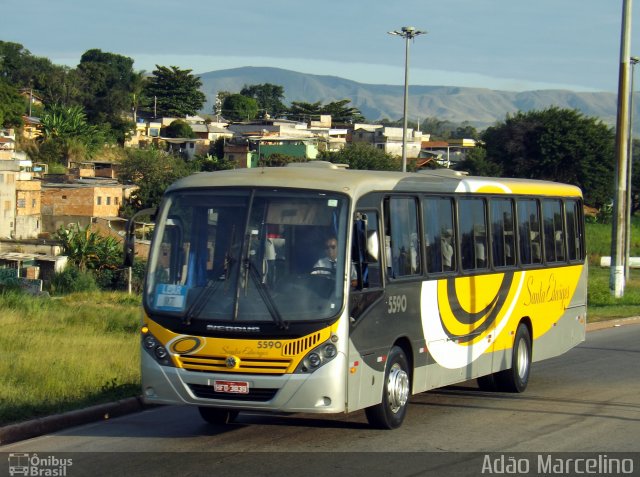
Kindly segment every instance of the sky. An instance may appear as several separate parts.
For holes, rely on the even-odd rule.
[[[321,0],[245,0],[241,1],[195,0],[112,0],[100,2],[93,0],[20,0],[18,9],[14,1],[0,0],[3,18],[0,28],[0,40],[20,43],[34,55],[47,57],[57,64],[76,66],[84,52],[94,48],[131,57],[136,70],[154,71],[155,65],[175,66],[198,73],[247,66],[269,66],[306,73],[335,76],[370,84],[404,84],[406,41],[387,33],[409,25],[426,32],[409,42],[409,83],[413,85],[463,86],[513,91],[548,89],[568,89],[576,91],[618,91],[623,0]],[[640,56],[640,9],[632,12],[631,56]]]

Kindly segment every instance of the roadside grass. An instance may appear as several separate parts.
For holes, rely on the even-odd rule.
[[[24,295],[14,292],[0,293],[0,329],[0,352],[2,356],[0,363],[0,425],[48,415],[137,395],[140,391],[138,326],[140,319],[139,296],[132,296],[122,293],[78,293],[59,298],[46,299]]]
[[[613,297],[609,288],[610,268],[600,268],[600,257],[611,255],[611,234],[612,228],[611,224],[587,223],[586,227],[587,251],[589,259],[588,300],[588,321],[593,322],[640,315],[640,269],[630,269],[630,276],[625,285],[624,297],[619,298]],[[636,257],[640,255],[640,217],[634,216],[632,222],[630,256]]]
[[[139,395],[140,391],[139,356],[140,296],[117,292],[96,292],[78,293],[47,299],[6,291],[0,293],[0,407],[0,426],[8,424]],[[586,229],[589,260],[588,318],[589,322],[640,315],[640,270],[633,270],[622,299],[613,298],[609,290],[609,268],[599,268],[600,257],[610,254],[611,226],[607,224],[587,224]],[[635,216],[631,255],[640,257],[640,220]]]

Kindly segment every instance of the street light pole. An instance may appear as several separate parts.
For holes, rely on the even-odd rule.
[[[406,172],[407,156],[406,146],[407,138],[408,114],[408,86],[409,82],[408,78],[409,64],[409,40],[414,38],[419,35],[427,33],[424,31],[416,30],[415,27],[402,27],[401,30],[387,32],[390,34],[400,36],[405,39],[405,63],[404,86],[403,122],[402,154],[402,172]]]
[[[624,228],[626,215],[625,203],[627,199],[626,190],[627,186],[628,136],[629,132],[628,123],[629,117],[628,113],[629,101],[629,70],[632,0],[623,0],[620,59],[617,118],[616,127],[616,157],[615,180],[616,190],[614,201],[612,236],[612,248],[609,286],[613,296],[619,298],[624,296],[625,281],[624,258],[625,232]]]
[[[634,112],[633,108],[634,100],[634,81],[635,65],[640,61],[640,57],[630,56],[631,72],[629,111],[629,128],[628,151],[627,174],[627,198],[626,205],[627,205],[625,245],[625,259],[624,263],[625,269],[625,283],[629,281],[630,277],[630,269],[629,262],[630,258],[631,236],[631,219],[633,206],[632,197],[632,183],[633,143],[633,126]]]

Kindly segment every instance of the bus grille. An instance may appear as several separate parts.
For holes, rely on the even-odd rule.
[[[279,389],[265,388],[256,388],[250,389],[248,394],[235,394],[215,392],[213,386],[196,384],[187,384],[195,396],[199,398],[244,401],[268,401],[274,398],[278,390]]]
[[[285,374],[291,363],[291,359],[277,359],[241,358],[239,366],[235,368],[228,368],[226,365],[226,356],[178,356],[177,360],[183,368],[190,371],[211,372],[257,373],[264,374]]]
[[[288,343],[284,346],[283,353],[284,356],[295,356],[315,346],[319,341],[321,337],[321,333],[317,333]]]
[[[321,339],[321,333],[317,333],[295,340],[285,343],[282,349],[282,358],[244,358],[239,355],[240,363],[238,367],[232,368],[227,368],[226,363],[227,355],[182,355],[176,356],[179,366],[189,371],[204,372],[226,372],[243,373],[276,374],[280,375],[286,373],[292,363],[293,358],[308,351],[317,345]]]

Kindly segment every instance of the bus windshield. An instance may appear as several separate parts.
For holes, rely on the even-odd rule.
[[[166,195],[156,226],[155,238],[150,252],[144,304],[149,313],[174,315],[187,325],[196,320],[223,322],[273,322],[285,329],[291,321],[325,320],[336,316],[342,307],[345,282],[347,199],[341,195],[308,191],[294,191],[226,188],[203,191],[178,191]]]

